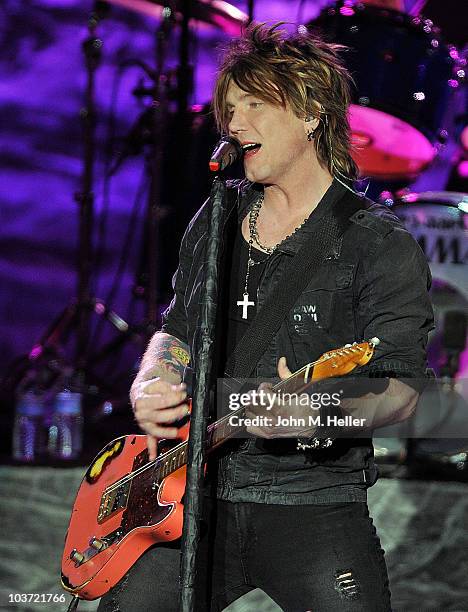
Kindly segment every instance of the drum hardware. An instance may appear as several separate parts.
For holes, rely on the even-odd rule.
[[[39,384],[43,388],[50,389],[73,377],[75,387],[85,394],[98,397],[100,389],[105,394],[109,394],[108,385],[93,372],[93,368],[99,365],[116,347],[120,350],[130,340],[134,341],[137,335],[142,344],[153,334],[160,319],[160,308],[157,303],[156,269],[159,265],[156,256],[149,256],[151,286],[148,290],[147,318],[144,324],[131,326],[101,301],[91,296],[89,286],[93,260],[91,230],[93,222],[94,138],[96,111],[94,98],[95,74],[100,62],[102,42],[95,34],[100,20],[108,8],[108,2],[97,2],[88,22],[89,37],[83,43],[87,72],[86,103],[80,114],[84,122],[84,152],[82,188],[76,199],[80,207],[78,290],[78,299],[60,314],[41,339],[31,350],[29,355],[18,358],[10,367],[4,380],[5,390],[13,392],[18,386]],[[155,70],[140,62],[152,79],[151,90],[151,104],[154,113],[149,114],[148,122],[153,130],[149,143],[152,147],[146,161],[151,183],[148,206],[148,222],[153,238],[148,244],[154,245],[159,211],[154,204],[158,200],[160,187],[156,175],[162,165],[163,156],[162,133],[157,131],[165,124],[163,117],[169,97],[175,93],[168,88],[174,80],[173,75],[164,67],[168,38],[174,23],[172,11],[163,11],[164,17],[156,35]],[[228,30],[235,25],[239,29],[246,20],[246,16],[235,11],[226,2],[212,8],[203,3],[197,3],[198,16],[206,22]],[[182,33],[180,39],[180,57],[186,63],[178,68],[179,81],[176,96],[178,108],[185,109],[191,88],[188,61],[188,31],[189,15],[185,14],[182,24]],[[95,314],[111,323],[120,335],[96,352],[90,340],[90,319]],[[64,342],[75,339],[74,357],[70,360],[66,354]],[[130,8],[136,8],[133,1]],[[182,116],[181,129],[184,121]]]
[[[466,28],[466,19],[462,18],[463,6],[459,0],[445,0],[442,2],[439,0],[417,0],[409,12],[415,16],[424,11],[424,15],[439,25],[444,33],[444,38],[455,45],[462,46],[466,45],[467,41]]]
[[[390,464],[404,464],[406,476],[435,478],[434,476],[464,481],[468,479],[468,437],[464,436],[468,414],[468,387],[466,380],[468,348],[466,344],[466,331],[468,312],[468,193],[443,192],[405,193],[395,196],[388,192],[382,194],[382,199],[392,206],[395,213],[424,250],[433,274],[431,294],[435,315],[435,330],[429,335],[428,354],[429,364],[435,371],[440,379],[430,384],[421,397],[420,404],[414,418],[404,422],[396,434],[397,438],[377,439],[376,456],[378,461]]]
[[[168,91],[169,85],[166,67],[168,45],[171,38],[174,25],[173,15],[169,11],[165,11],[156,38],[155,77],[153,83],[153,92],[150,108],[151,109],[149,127],[151,147],[149,147],[146,165],[150,183],[148,192],[146,226],[147,235],[151,237],[148,241],[149,272],[146,319],[154,331],[158,323],[159,275],[161,266],[160,255],[160,237],[159,219],[161,214],[162,196],[162,165],[167,136],[166,124],[168,115],[169,96]],[[184,44],[183,38],[189,36],[188,29],[189,16],[185,13],[183,18],[181,40],[181,49]],[[190,87],[185,84],[184,95],[186,103]],[[183,70],[187,73],[187,65]]]
[[[457,360],[450,365],[444,362],[442,357],[447,349],[452,356],[457,350],[463,351],[465,346],[457,348],[454,338],[456,334],[464,343],[463,320],[468,314],[468,193],[429,191],[420,193],[409,192],[391,199],[387,193],[388,200],[394,199],[392,209],[419,244],[426,255],[433,277],[431,295],[434,308],[436,328],[429,336],[428,353],[429,364],[439,376],[445,375],[451,377],[456,376]],[[449,331],[456,328],[456,333]]]
[[[442,340],[442,344],[446,355],[446,361],[440,372],[441,377],[448,379],[453,386],[454,380],[459,371],[461,353],[466,349],[467,327],[467,313],[462,311],[455,310],[451,310],[445,313],[444,320]]]
[[[145,107],[122,142],[121,149],[112,165],[111,174],[115,173],[127,156],[145,153],[147,172],[150,184],[149,201],[154,201],[155,194],[151,195],[151,190],[158,192],[158,206],[156,210],[148,201],[148,209],[156,218],[148,220],[142,241],[140,263],[133,292],[134,296],[147,301],[147,321],[159,321],[159,306],[155,303],[157,295],[165,301],[170,283],[176,264],[162,267],[158,263],[157,248],[163,253],[176,241],[178,232],[181,237],[187,223],[195,211],[191,211],[187,205],[188,195],[199,201],[206,197],[211,181],[207,172],[205,184],[198,195],[194,176],[184,181],[170,179],[175,173],[175,167],[183,168],[188,175],[198,157],[194,137],[196,132],[203,132],[202,137],[208,141],[207,150],[213,146],[217,137],[213,126],[213,135],[209,138],[206,128],[199,123],[208,123],[208,111],[204,108],[188,109],[188,100],[192,89],[193,71],[188,58],[189,24],[198,25],[203,24],[218,27],[227,34],[238,35],[248,20],[247,15],[225,2],[190,2],[190,16],[183,1],[172,3],[173,10],[170,14],[172,27],[182,21],[183,32],[179,48],[179,66],[174,69],[158,65],[165,53],[165,48],[159,49],[156,55],[156,68],[143,64],[140,59],[126,62],[140,65],[151,81],[149,85],[140,81],[131,91],[137,99],[146,99]],[[132,10],[156,17],[165,15],[160,4],[146,0],[110,0],[114,4],[118,4]],[[183,207],[183,213],[174,215],[172,209],[175,203]],[[177,108],[175,114],[168,105],[175,101]],[[166,230],[168,226],[173,236],[171,242]],[[158,101],[163,92],[165,97],[165,104]],[[198,182],[203,174],[193,172]],[[156,85],[160,88],[163,83],[163,91],[155,92]],[[166,192],[168,181],[171,185],[171,193]],[[162,173],[156,181],[156,172]],[[159,115],[159,122],[155,121],[155,115]],[[158,34],[158,46],[162,42]],[[160,156],[159,160],[154,159],[155,155]]]
[[[108,0],[113,4],[153,17],[161,18],[174,26],[174,22],[183,24],[179,50],[179,66],[175,71],[164,66],[165,46],[160,46],[164,37],[157,36],[159,49],[156,55],[156,69],[151,68],[147,64],[141,65],[152,82],[149,86],[139,83],[132,92],[136,98],[149,98],[146,106],[123,141],[122,149],[112,167],[111,173],[115,173],[127,155],[135,155],[146,151],[146,167],[150,181],[147,228],[143,236],[139,266],[133,296],[147,300],[147,321],[159,321],[159,308],[156,302],[158,295],[164,297],[162,288],[169,284],[174,270],[165,270],[159,263],[158,249],[162,253],[168,240],[160,226],[174,221],[167,206],[160,204],[172,200],[186,204],[189,191],[186,181],[174,181],[172,187],[175,193],[171,198],[165,191],[162,176],[169,176],[174,170],[171,164],[186,168],[191,164],[190,155],[193,150],[192,136],[194,129],[191,121],[201,114],[198,108],[196,112],[188,111],[188,101],[192,89],[193,71],[188,59],[189,24],[214,26],[231,36],[240,35],[242,28],[250,19],[246,14],[226,2],[203,2],[198,0],[187,3],[181,0],[171,3],[175,10],[163,8],[163,3],[150,0]],[[174,99],[177,103],[177,111],[175,115],[168,110],[168,103]],[[198,201],[205,197],[209,189],[208,180]],[[186,215],[178,215],[175,225],[179,226]],[[171,225],[171,231],[175,234],[172,241],[176,240],[177,228]],[[157,208],[152,205],[154,201],[160,202]],[[215,134],[208,147],[215,143]],[[253,1],[248,6],[253,12]],[[166,140],[168,131],[172,137]],[[157,328],[153,324],[151,333]],[[140,59],[132,62],[140,64]]]
[[[93,260],[92,229],[94,218],[94,199],[93,186],[94,180],[96,109],[95,94],[96,72],[100,64],[103,41],[97,36],[97,29],[101,20],[106,16],[109,7],[106,2],[98,1],[94,2],[94,10],[89,14],[87,23],[88,37],[82,42],[82,48],[86,72],[85,103],[79,114],[83,122],[83,160],[81,180],[81,190],[75,194],[74,198],[79,207],[77,290],[77,298],[60,313],[47,330],[38,343],[34,345],[28,355],[19,357],[11,365],[2,385],[8,392],[23,386],[38,386],[44,389],[58,388],[65,381],[78,391],[87,395],[97,394],[96,379],[88,372],[90,327],[92,315],[96,315],[107,321],[120,333],[126,333],[129,326],[119,315],[110,309],[100,300],[91,295],[90,282]],[[65,343],[71,340],[73,347],[73,355],[70,359],[66,354]]]
[[[467,239],[468,225],[468,218],[466,214],[466,208],[468,204],[468,194],[452,192],[429,192],[419,193],[409,192],[396,199],[393,208],[396,215],[400,217],[406,227],[419,243],[429,261],[434,278],[438,278],[444,281],[450,281],[457,286],[466,294],[468,293],[468,284],[466,280],[466,270],[463,266],[468,263],[468,243]]]
[[[324,9],[318,18],[307,25],[312,29],[319,29],[325,39],[345,45],[352,50],[344,57],[356,83],[349,115],[355,150],[355,159],[362,175],[390,181],[405,180],[409,182],[432,163],[437,153],[437,148],[447,135],[441,129],[450,95],[458,85],[458,77],[454,73],[459,59],[457,50],[445,44],[439,36],[439,31],[430,20],[420,16],[412,16],[396,11],[345,0]]]
[[[185,12],[180,40],[180,61],[186,63],[178,68],[179,81],[177,89],[171,89],[173,71],[166,69],[167,52],[175,23],[174,13],[170,10],[162,11],[162,20],[157,30],[155,49],[155,68],[138,59],[127,63],[138,64],[151,79],[151,87],[145,88],[144,95],[149,95],[150,101],[134,125],[126,139],[127,149],[120,153],[111,170],[111,174],[115,173],[128,152],[138,154],[140,147],[145,150],[145,164],[149,186],[148,191],[145,230],[147,250],[146,255],[149,267],[147,290],[144,295],[146,302],[146,317],[142,323],[127,326],[124,333],[112,340],[88,357],[88,367],[95,367],[107,357],[121,351],[128,342],[138,340],[143,346],[156,330],[160,324],[161,307],[158,302],[159,297],[160,249],[160,221],[164,214],[162,203],[162,176],[165,147],[168,134],[167,122],[169,99],[176,99],[179,109],[185,109],[188,97],[191,91],[190,70],[187,64],[188,32],[189,15]],[[137,95],[142,94],[137,87]],[[95,338],[100,333],[97,328]]]
[[[172,2],[176,10],[150,0],[110,0],[106,2],[97,0],[88,22],[89,37],[83,44],[87,70],[86,103],[80,114],[84,122],[84,154],[82,188],[75,198],[80,207],[78,294],[77,300],[61,313],[29,353],[18,358],[10,365],[2,384],[7,393],[12,393],[18,386],[39,384],[43,388],[50,388],[73,373],[80,390],[87,394],[98,395],[99,388],[107,389],[106,383],[91,372],[91,366],[97,366],[116,346],[120,350],[125,343],[138,337],[143,344],[155,329],[155,321],[160,321],[160,308],[157,303],[156,275],[157,257],[147,257],[152,270],[147,276],[153,282],[146,295],[148,300],[147,319],[144,324],[130,325],[98,299],[91,297],[89,286],[93,260],[92,256],[91,231],[93,222],[94,134],[96,111],[94,99],[95,74],[100,62],[102,41],[96,34],[98,24],[112,5],[119,5],[146,15],[162,18],[156,37],[155,70],[140,60],[136,60],[152,79],[151,87],[140,93],[151,97],[150,105],[157,106],[158,112],[149,113],[145,120],[153,132],[149,137],[149,145],[159,144],[156,135],[164,109],[161,103],[164,97],[177,100],[179,131],[185,130],[187,101],[191,87],[191,72],[188,63],[188,31],[189,22],[196,26],[214,27],[230,35],[238,35],[248,20],[248,15],[226,2],[184,1]],[[88,350],[92,344],[89,333],[91,317],[96,314],[112,324],[119,336],[97,352]],[[177,89],[171,89],[175,73],[164,66],[165,49],[169,32],[176,23],[181,27]],[[161,145],[158,153],[154,147],[147,157],[153,203],[159,189],[155,175],[164,158]],[[153,217],[147,221],[153,232],[162,209],[148,205]],[[72,361],[65,355],[64,342],[72,338],[76,340]]]

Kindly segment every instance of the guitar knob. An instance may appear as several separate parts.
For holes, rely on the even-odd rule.
[[[104,541],[99,539],[95,537],[94,537],[90,540],[89,544],[91,547],[99,551],[100,550],[104,547],[105,544]]]
[[[80,564],[82,563],[84,559],[84,555],[77,550],[78,549],[73,549],[70,554],[70,559],[75,562],[75,563]]]

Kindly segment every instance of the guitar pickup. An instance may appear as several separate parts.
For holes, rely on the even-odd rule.
[[[102,496],[97,518],[97,523],[102,523],[115,513],[126,508],[130,489],[131,482],[129,481],[105,492]]]

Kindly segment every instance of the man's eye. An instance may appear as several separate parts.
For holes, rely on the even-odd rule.
[[[258,108],[263,105],[262,104],[261,102],[251,102],[250,105],[250,107],[256,109],[254,108]]]

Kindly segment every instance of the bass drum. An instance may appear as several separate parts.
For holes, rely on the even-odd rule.
[[[452,284],[456,287],[468,298],[468,280],[467,276],[468,252],[468,194],[464,193],[427,191],[420,193],[408,193],[395,200],[393,210],[420,245],[430,265],[433,277]]]
[[[344,45],[350,49],[343,58],[355,81],[352,104],[350,108],[350,121],[355,151],[354,158],[362,175],[392,181],[414,178],[433,161],[436,153],[434,145],[438,138],[451,90],[457,83],[452,79],[457,53],[443,43],[431,21],[390,10],[344,0],[324,10],[318,18],[309,24],[310,29],[319,31],[326,40]]]
[[[428,260],[433,278],[431,294],[435,317],[435,328],[429,336],[428,353],[429,365],[439,377],[447,359],[444,346],[444,323],[447,313],[458,313],[458,317],[468,316],[468,194],[448,192],[408,193],[395,202],[393,210],[420,245]],[[406,458],[411,462],[410,468],[413,475],[468,480],[468,346],[465,342],[465,350],[460,354],[459,368],[453,385],[432,382],[422,396],[419,408],[412,423],[404,422],[397,427],[400,438],[375,438],[376,458],[385,464],[399,462]],[[410,433],[416,437],[410,447],[411,457],[407,457],[408,446],[403,443]]]

